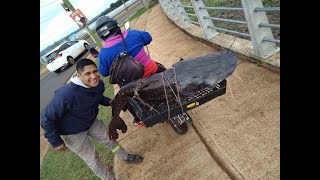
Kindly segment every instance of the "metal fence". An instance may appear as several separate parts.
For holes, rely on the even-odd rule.
[[[190,0],[192,5],[183,5],[180,0],[159,0],[160,3],[163,10],[168,14],[175,20],[180,20],[183,25],[183,28],[187,28],[190,27],[191,23],[200,26],[204,32],[205,36],[209,40],[213,38],[221,32],[225,32],[230,33],[236,36],[243,36],[248,37],[251,41],[255,55],[265,59],[266,58],[279,51],[280,39],[275,39],[272,32],[272,29],[280,29],[280,24],[270,24],[266,14],[266,12],[280,12],[280,7],[263,7],[261,0],[241,0],[242,7],[237,8],[233,7],[209,7],[205,6],[203,0]],[[240,11],[244,12],[245,17],[245,21],[213,17],[209,15],[208,10],[235,11]],[[223,28],[215,26],[215,22],[219,21],[245,25],[248,27],[249,33],[245,33]],[[194,13],[187,13],[186,9],[190,11],[191,8]]]

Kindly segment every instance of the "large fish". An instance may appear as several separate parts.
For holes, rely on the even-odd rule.
[[[125,104],[128,103],[127,97],[131,97],[135,96],[140,98],[147,103],[151,103],[157,101],[164,101],[168,100],[170,104],[174,103],[176,100],[174,93],[177,94],[177,87],[182,102],[186,98],[191,97],[198,91],[208,87],[211,88],[215,87],[218,83],[225,79],[232,74],[236,67],[237,63],[237,59],[234,53],[227,51],[220,51],[218,52],[214,52],[201,56],[182,60],[172,65],[173,66],[163,72],[154,74],[148,77],[134,81],[122,87],[115,97],[111,104],[112,108],[112,120],[122,119],[119,116],[120,112]]]

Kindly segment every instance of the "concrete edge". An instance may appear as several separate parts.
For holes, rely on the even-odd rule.
[[[244,176],[233,166],[219,149],[215,144],[206,131],[195,117],[191,109],[190,113],[192,116],[192,122],[191,126],[192,126],[199,137],[206,147],[208,152],[219,165],[228,175],[231,179],[238,180],[245,180]]]
[[[225,49],[229,49],[231,45],[230,51],[236,53],[239,58],[247,60],[269,69],[276,72],[280,73],[280,50],[276,53],[265,59],[262,58],[255,55],[253,49],[251,42],[248,40],[222,33],[218,33],[213,39],[207,40],[203,31],[199,26],[192,24],[186,29],[183,28],[183,24],[180,21],[180,19],[177,19],[168,14],[161,8],[163,12],[170,21],[178,28],[186,34],[199,41],[220,50]]]

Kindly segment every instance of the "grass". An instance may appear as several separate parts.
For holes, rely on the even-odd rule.
[[[148,9],[147,9],[143,7],[139,9],[131,16],[124,22],[119,25],[122,27],[126,21],[131,21],[139,17],[148,10]],[[155,6],[158,2],[157,0],[151,0],[149,3],[149,10],[150,9]]]

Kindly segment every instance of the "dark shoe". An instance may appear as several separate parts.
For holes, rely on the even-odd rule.
[[[125,159],[126,163],[133,164],[138,164],[142,162],[143,161],[143,157],[142,157],[138,155],[136,155],[128,154],[127,160],[126,161]]]

